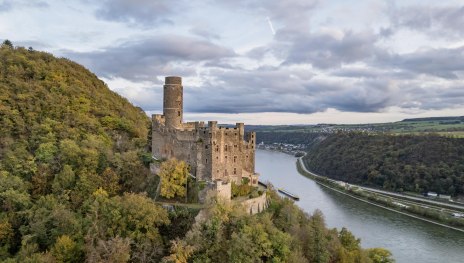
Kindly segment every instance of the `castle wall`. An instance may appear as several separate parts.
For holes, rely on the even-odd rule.
[[[230,200],[232,195],[231,192],[231,182],[224,182],[220,180],[217,180],[215,185],[215,189],[217,196],[218,197],[226,200]]]
[[[261,196],[243,201],[242,204],[245,208],[247,212],[253,215],[254,214],[262,212],[262,211],[268,207],[268,201],[266,192],[264,192]]]
[[[212,135],[212,155],[213,163],[212,180],[220,179],[223,180],[228,179],[235,182],[240,183],[243,177],[249,177],[249,175],[254,174],[254,151],[255,146],[254,141],[244,141],[244,127],[243,123],[238,123],[234,128],[222,127],[217,127],[216,122],[209,122],[210,131]]]

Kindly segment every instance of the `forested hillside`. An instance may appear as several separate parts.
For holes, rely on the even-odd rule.
[[[0,202],[1,206],[0,223],[0,260],[15,255],[19,262],[52,256],[59,262],[82,262],[85,256],[90,259],[104,258],[109,246],[126,254],[130,243],[133,256],[156,252],[147,250],[161,241],[156,226],[170,222],[166,211],[154,205],[147,196],[136,192],[150,192],[151,177],[144,160],[148,160],[146,150],[149,120],[142,110],[133,106],[126,100],[108,89],[104,83],[82,66],[63,58],[58,59],[47,53],[15,48],[7,42],[0,49]]]
[[[395,136],[382,134],[370,135],[363,133],[338,133],[326,137],[325,139],[311,147],[305,159],[307,166],[313,171],[336,179],[358,184],[369,185],[396,191],[410,191],[419,192],[434,191],[442,194],[457,195],[464,195],[464,138],[452,138],[435,135],[399,135]]]

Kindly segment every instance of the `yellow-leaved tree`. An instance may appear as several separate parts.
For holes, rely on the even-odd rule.
[[[159,175],[161,180],[161,186],[160,193],[162,197],[168,198],[172,198],[176,196],[180,197],[184,197],[186,194],[186,187],[187,179],[189,172],[187,164],[183,161],[180,161],[174,158],[166,161],[161,164]]]

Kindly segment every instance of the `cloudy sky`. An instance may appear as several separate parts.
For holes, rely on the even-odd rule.
[[[114,90],[145,110],[148,114],[162,112],[162,85],[165,75],[183,76],[186,120],[216,120],[229,123],[243,121],[249,124],[296,124],[381,122],[396,121],[408,117],[464,115],[464,5],[462,1],[445,0],[439,1],[415,0],[390,1],[376,0],[223,0],[186,1],[182,0],[68,0],[0,0],[0,39],[11,39],[14,44],[45,51],[77,61],[93,71]]]

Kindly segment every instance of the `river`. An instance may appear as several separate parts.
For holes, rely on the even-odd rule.
[[[300,175],[296,169],[296,158],[284,153],[260,150],[256,150],[256,171],[261,174],[260,181],[269,181],[276,187],[281,187],[299,196],[301,200],[295,203],[306,212],[311,213],[316,209],[321,210],[324,214],[327,226],[331,228],[335,227],[339,229],[345,227],[362,240],[361,244],[364,248],[381,247],[389,249],[398,263],[428,262],[459,263],[464,262],[464,233],[431,224],[367,204],[318,185],[312,180]]]

